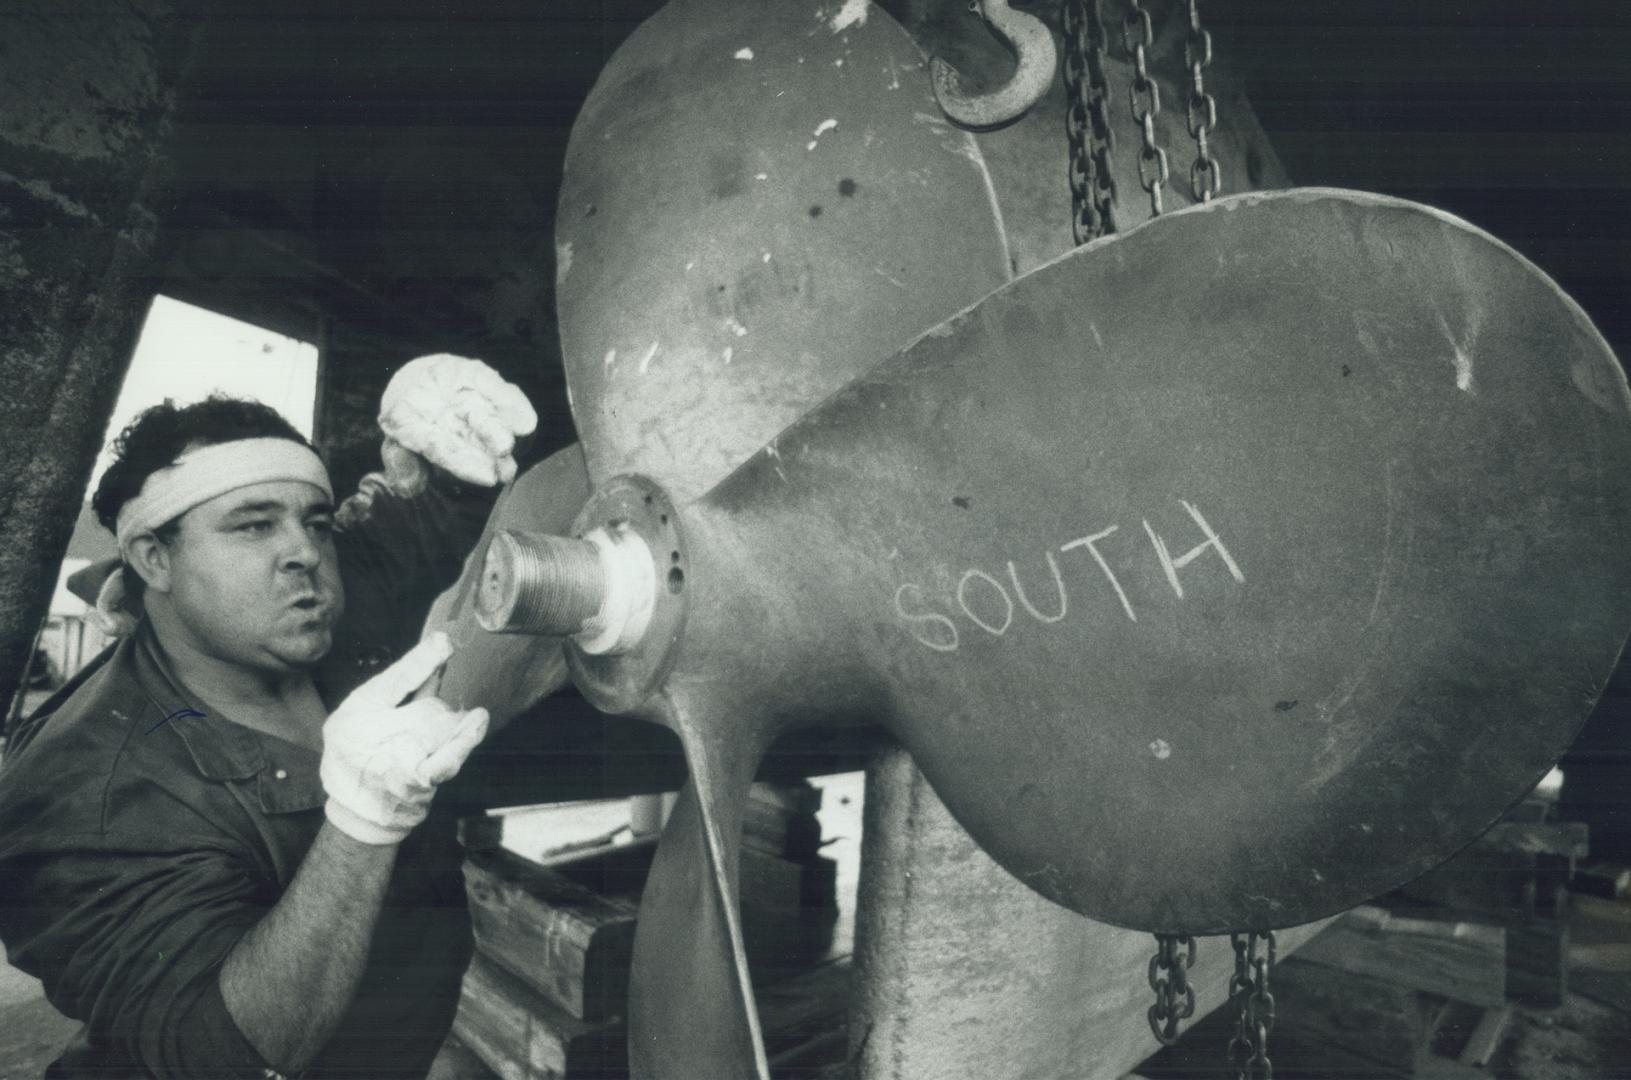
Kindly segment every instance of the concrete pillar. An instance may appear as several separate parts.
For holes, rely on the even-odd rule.
[[[155,182],[162,138],[188,36],[158,0],[14,0],[0,14],[0,537],[0,716],[16,691],[18,677],[47,606],[83,492],[151,294],[141,281],[157,232],[157,218],[145,203]]]
[[[857,1080],[982,1080],[993,1076],[1030,1080],[1117,1080],[1160,1048],[1144,1015],[1154,1000],[1147,979],[1155,938],[1087,919],[1047,901],[1001,869],[955,822],[905,750],[881,752],[867,772],[849,1039]],[[1196,965],[1189,976],[1197,991],[1197,1012],[1186,1028],[1225,1003],[1234,957],[1228,938],[1200,938]],[[1281,956],[1291,953],[1326,925],[1324,921],[1278,933]]]

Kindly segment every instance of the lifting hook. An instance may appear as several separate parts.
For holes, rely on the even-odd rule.
[[[981,129],[999,126],[1019,118],[1041,98],[1052,82],[1057,65],[1057,54],[1050,29],[1036,17],[1012,9],[1007,0],[971,0],[970,9],[980,15],[996,35],[1017,55],[1015,71],[1005,86],[984,95],[970,95],[963,90],[959,73],[949,64],[937,56],[931,60],[932,85],[937,102],[950,119],[965,127]]]

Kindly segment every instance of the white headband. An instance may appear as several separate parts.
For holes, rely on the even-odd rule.
[[[166,523],[206,501],[239,488],[272,481],[295,481],[309,483],[334,499],[328,473],[320,458],[310,448],[286,438],[246,438],[207,446],[182,454],[175,463],[150,474],[138,495],[125,503],[118,512],[116,535],[122,553],[129,541]]]

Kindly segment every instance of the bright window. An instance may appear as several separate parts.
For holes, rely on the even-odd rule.
[[[161,295],[152,304],[111,419],[105,441],[110,441],[142,410],[170,398],[178,404],[192,403],[217,393],[261,401],[276,409],[309,439],[313,431],[319,354],[312,344]],[[100,456],[88,490],[93,491],[110,459],[106,449]]]

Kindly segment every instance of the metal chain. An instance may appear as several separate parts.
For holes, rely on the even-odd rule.
[[[1202,27],[1198,0],[1188,0],[1189,30],[1185,46],[1185,60],[1192,77],[1187,107],[1188,129],[1196,144],[1197,154],[1190,168],[1190,185],[1196,202],[1209,202],[1222,188],[1220,164],[1210,151],[1209,136],[1217,124],[1217,107],[1215,99],[1205,88],[1203,72],[1212,61],[1212,42],[1210,33]]]
[[[1235,1080],[1273,1080],[1273,1067],[1267,1051],[1268,1039],[1275,1022],[1274,998],[1269,989],[1269,972],[1276,960],[1276,938],[1272,931],[1230,934],[1235,954],[1235,970],[1230,982],[1229,997],[1238,1009],[1236,1031],[1228,1046],[1228,1060]],[[1265,943],[1265,955],[1258,955],[1258,941]]]
[[[1134,71],[1130,103],[1133,120],[1142,130],[1142,142],[1138,170],[1141,185],[1150,197],[1152,217],[1163,213],[1162,189],[1170,177],[1166,152],[1157,144],[1155,124],[1161,109],[1159,85],[1149,73],[1147,63],[1147,52],[1153,45],[1154,39],[1151,19],[1141,0],[1130,0],[1130,9],[1123,20],[1123,42],[1133,61]]]
[[[1067,101],[1066,123],[1070,149],[1069,182],[1072,195],[1072,230],[1077,245],[1115,231],[1113,219],[1115,184],[1112,168],[1114,141],[1108,113],[1111,91],[1105,72],[1106,41],[1100,14],[1099,0],[1062,0],[1061,17],[1065,53],[1064,76]]]
[[[1179,1022],[1193,1016],[1196,1003],[1195,990],[1188,982],[1188,971],[1194,965],[1196,957],[1196,942],[1191,936],[1156,934],[1157,952],[1150,960],[1148,972],[1149,984],[1157,999],[1147,1012],[1149,1024],[1157,1039],[1164,1045],[1172,1045],[1177,1041]]]

